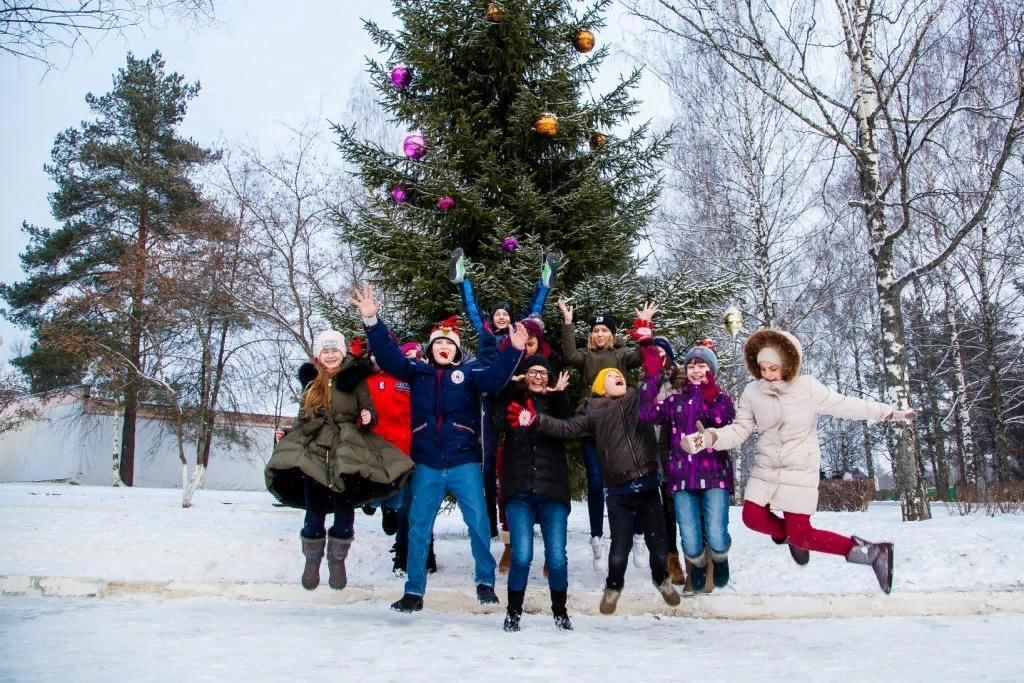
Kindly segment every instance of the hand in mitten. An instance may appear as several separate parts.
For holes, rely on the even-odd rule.
[[[912,408],[905,411],[901,410],[895,410],[893,414],[893,420],[896,421],[912,422],[917,418],[917,413]]]
[[[717,432],[714,428],[706,430],[700,421],[697,421],[695,425],[699,433],[702,448],[707,449],[711,449],[717,441]]]
[[[705,384],[701,385],[702,396],[705,403],[709,405],[713,404],[721,392],[720,388],[717,384],[713,372],[709,369],[705,375]]]
[[[528,398],[525,405],[514,401],[510,403],[506,411],[506,418],[508,423],[512,428],[527,427],[531,425],[535,420],[537,415],[532,398]]]
[[[650,320],[642,318],[635,318],[632,326],[628,333],[629,336],[640,344],[645,344],[650,343],[653,339],[654,324]]]
[[[658,351],[658,347],[652,344],[649,344],[640,346],[640,350],[644,370],[647,377],[658,377],[664,365],[664,361]]]

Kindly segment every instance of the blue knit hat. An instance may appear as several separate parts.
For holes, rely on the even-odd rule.
[[[708,365],[714,375],[717,377],[719,370],[719,363],[717,357],[712,349],[706,346],[698,345],[690,349],[684,358],[683,365],[685,367],[693,360],[697,360],[703,362]]]
[[[657,336],[652,339],[653,344],[663,349],[670,361],[674,363],[674,351],[670,342],[665,337]]]

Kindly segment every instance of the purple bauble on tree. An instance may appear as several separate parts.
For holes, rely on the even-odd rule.
[[[427,143],[423,135],[417,134],[411,134],[405,137],[403,145],[404,154],[410,159],[414,160],[418,160],[424,157],[427,152]]]
[[[451,197],[447,196],[443,196],[438,198],[437,202],[437,206],[442,212],[446,213],[453,208],[455,204],[455,200]]]
[[[501,248],[507,253],[512,254],[518,247],[518,240],[513,236],[509,236],[504,239],[501,244]]]
[[[404,186],[396,185],[390,190],[390,194],[395,203],[402,204],[408,200],[408,191]]]
[[[413,76],[412,68],[400,64],[393,67],[390,72],[390,80],[394,88],[399,91],[403,90],[412,82]]]

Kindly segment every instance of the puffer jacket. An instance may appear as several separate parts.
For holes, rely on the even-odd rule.
[[[696,430],[696,424],[699,420],[703,425],[717,427],[726,426],[734,420],[735,412],[731,398],[724,392],[720,392],[711,404],[705,402],[701,386],[687,382],[678,393],[668,395],[662,401],[658,401],[659,377],[645,379],[640,385],[640,416],[642,420],[661,426],[662,434],[669,433],[669,452],[663,466],[666,484],[672,493],[682,490],[704,490],[716,488],[732,491],[734,486],[734,472],[732,460],[728,451],[718,451],[707,449],[695,454],[687,454],[681,447],[682,439]]]
[[[510,345],[498,353],[493,363],[486,365],[473,361],[441,367],[427,362],[405,358],[383,322],[378,320],[375,325],[365,328],[373,355],[382,370],[411,385],[411,402],[412,440],[410,454],[414,462],[436,468],[447,468],[482,460],[480,436],[481,418],[480,395],[496,394],[505,386],[520,360],[522,353]]]
[[[520,493],[536,493],[570,505],[569,473],[563,441],[534,429],[510,427],[505,418],[507,408],[512,401],[523,403],[528,399],[532,399],[536,412],[556,418],[564,418],[569,415],[569,402],[564,392],[537,394],[521,389],[505,396],[505,400],[500,402],[493,421],[494,427],[505,435],[501,477],[501,490],[503,498],[507,500]]]
[[[773,330],[760,330],[749,338],[744,350],[749,370],[759,376],[756,357],[761,348],[769,344],[778,350],[784,361],[785,380],[774,382],[758,379],[748,384],[740,396],[733,425],[706,430],[714,437],[713,449],[724,452],[739,447],[756,429],[758,433],[755,463],[744,493],[745,500],[761,505],[770,504],[781,511],[808,515],[816,512],[821,455],[817,431],[817,415],[823,414],[845,419],[864,420],[893,420],[895,411],[890,405],[845,396],[825,386],[814,377],[798,374],[803,356],[799,344],[791,335]]]
[[[564,439],[578,438],[589,435],[593,437],[598,453],[598,460],[604,485],[610,489],[660,470],[657,443],[653,427],[639,419],[639,396],[635,389],[629,388],[624,396],[617,398],[600,397],[588,399],[584,404],[581,412],[565,420],[560,420],[539,413],[535,422],[536,427],[541,433]]]
[[[592,351],[586,348],[577,348],[574,324],[563,324],[561,332],[562,359],[566,366],[580,368],[583,384],[588,390],[600,371],[606,368],[617,368],[622,371],[641,366],[643,359],[638,347],[632,347],[620,346],[617,338],[616,345],[612,348]]]
[[[283,504],[300,508],[305,506],[303,475],[308,476],[329,489],[342,494],[354,507],[388,498],[403,485],[414,467],[408,458],[389,442],[358,425],[360,410],[367,409],[375,418],[375,412],[365,381],[369,364],[347,355],[339,372],[332,380],[331,409],[312,417],[306,417],[301,410],[291,429],[276,445],[273,453],[265,468],[265,480],[269,491]],[[315,368],[304,366],[299,372],[305,383],[316,374]]]

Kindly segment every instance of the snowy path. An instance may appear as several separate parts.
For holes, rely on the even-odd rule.
[[[171,601],[143,599],[86,600],[0,597],[0,681],[294,680],[387,681],[503,681],[688,680],[695,671],[716,681],[784,680],[788,681],[878,680],[899,681],[975,680],[1021,680],[1020,657],[1016,643],[1024,625],[1024,615],[956,618],[902,618],[759,622],[708,621],[649,617],[576,617],[576,632],[557,633],[546,614],[526,615],[520,634],[503,633],[500,615],[397,614],[378,604],[332,606],[256,603],[210,599]]]

